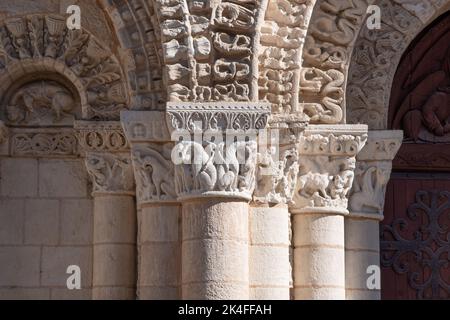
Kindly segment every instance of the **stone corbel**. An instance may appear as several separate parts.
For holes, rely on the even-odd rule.
[[[165,113],[156,111],[126,111],[121,113],[121,119],[125,134],[127,139],[131,145],[131,155],[136,183],[136,191],[137,201],[140,206],[151,203],[172,203],[177,201],[177,197],[175,189],[174,165],[171,158],[171,155],[174,144],[170,141],[170,136],[166,124]]]
[[[290,206],[293,213],[319,213],[348,214],[348,195],[353,183],[356,164],[356,156],[363,148],[367,140],[367,125],[310,125],[299,139],[299,171],[296,189],[294,196],[294,204]]]
[[[93,188],[93,196],[104,195],[135,195],[135,186],[133,174],[132,165],[128,143],[123,132],[120,122],[100,122],[78,121],[75,124],[75,128],[81,153],[85,160],[86,169],[92,180]]]
[[[370,131],[368,140],[366,145],[357,156],[357,166],[356,166],[354,183],[349,200],[350,215],[355,218],[365,218],[379,220],[383,220],[383,214],[385,199],[386,187],[389,180],[392,168],[392,162],[400,147],[403,140],[403,131]]]
[[[257,140],[259,130],[265,129],[270,115],[270,108],[269,104],[253,103],[169,103],[167,107],[167,122],[171,132],[172,139],[175,143],[173,153],[176,157],[175,166],[175,188],[179,199],[202,197],[216,197],[240,199],[248,201],[252,199],[256,183],[256,169],[258,145]],[[218,139],[209,139],[213,136]]]

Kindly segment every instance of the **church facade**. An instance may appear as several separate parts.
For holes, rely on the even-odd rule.
[[[410,299],[449,298],[450,222],[450,113],[447,100],[450,96],[450,1],[440,0],[80,0],[0,1],[0,299],[293,299]],[[66,9],[78,7],[74,19]],[[79,13],[79,27],[70,26]]]

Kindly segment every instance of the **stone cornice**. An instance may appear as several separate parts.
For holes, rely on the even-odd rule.
[[[372,161],[385,160],[392,161],[400,148],[403,140],[403,132],[399,130],[392,131],[388,130],[381,131],[369,131],[368,138],[367,142],[365,146],[357,156],[358,161],[362,160],[367,161]]]
[[[167,121],[168,127],[174,130],[186,130],[190,132],[197,130],[216,130],[224,132],[227,130],[256,130],[265,129],[271,112],[270,105],[265,103],[251,102],[242,103],[232,102],[200,103],[187,103],[180,102],[178,103],[167,103]]]

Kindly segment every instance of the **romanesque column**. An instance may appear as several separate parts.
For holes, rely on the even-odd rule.
[[[168,104],[168,124],[174,129],[173,134],[182,136],[183,140],[176,139],[176,145],[173,151],[175,167],[175,182],[178,198],[182,203],[182,272],[181,279],[183,299],[249,299],[249,205],[255,186],[255,177],[257,154],[257,144],[255,130],[265,128],[270,111],[268,106],[258,104],[219,103],[215,104]]]
[[[272,124],[270,125],[276,128],[269,130],[269,137],[273,131],[276,142],[263,146],[264,141],[260,141],[257,166],[257,180],[253,203],[250,212],[249,224],[250,230],[250,298],[257,300],[289,300],[292,283],[292,273],[290,260],[291,252],[291,226],[288,205],[292,200],[297,180],[299,166],[298,159],[298,152],[295,138],[303,128],[303,124],[298,128],[278,128]]]
[[[166,125],[164,113],[151,111],[129,111],[122,113],[121,118],[127,138],[131,145],[131,151],[136,182],[136,193],[139,211],[138,216],[138,269],[137,292],[138,299],[145,300],[167,299],[174,300],[180,298],[179,279],[181,268],[181,257],[179,233],[179,224],[181,208],[176,199],[174,172],[174,167],[171,157],[171,151],[173,147]]]
[[[123,134],[120,123],[111,122],[90,124],[89,122],[78,122],[76,125],[82,150],[85,156],[85,162],[87,170],[92,180],[94,204],[93,267],[93,299],[135,299],[135,295],[136,225],[136,212],[134,195],[135,191],[134,180],[131,160],[126,140]]]
[[[299,142],[299,176],[291,212],[293,216],[294,277],[294,298],[299,300],[304,299],[345,299],[345,260],[344,237],[344,216],[348,214],[347,206],[348,202],[347,197],[352,186],[356,161],[355,157],[365,144],[367,137],[367,126],[361,125],[311,125],[305,131]]]
[[[373,278],[379,276],[380,255],[379,238],[379,223],[383,218],[386,187],[390,177],[393,160],[401,145],[403,138],[402,131],[370,131],[367,144],[357,156],[357,164],[354,183],[349,200],[349,207],[350,213],[345,220],[346,299],[380,299],[379,279]]]

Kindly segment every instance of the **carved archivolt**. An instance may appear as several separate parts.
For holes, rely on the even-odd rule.
[[[439,0],[412,0],[408,1],[400,0],[389,1],[385,0],[375,2],[381,7],[382,17],[381,30],[369,30],[364,26],[355,44],[352,56],[347,89],[347,117],[349,123],[367,123],[370,129],[388,129],[387,118],[392,82],[400,60],[408,45],[426,25],[448,6],[449,1]]]
[[[166,99],[166,89],[163,83],[163,64],[161,40],[161,33],[154,0],[140,0],[113,2],[112,1],[102,0],[102,5],[109,16],[118,36],[123,50],[122,59],[129,83],[130,95],[132,94],[131,109],[140,110],[164,110]]]
[[[324,0],[317,3],[310,23],[303,53],[303,62],[300,77],[300,108],[308,117],[311,123],[321,123],[332,124],[345,122],[345,92],[347,68],[350,62],[350,57],[353,43],[357,36],[365,16],[368,4],[373,1],[367,0]]]
[[[259,100],[272,103],[272,111],[277,114],[287,114],[299,112],[299,96],[301,57],[304,41],[314,5],[316,0],[269,0],[264,21],[260,30],[261,34],[259,52],[259,78],[258,82],[259,90]]]
[[[193,102],[212,101],[251,101],[252,78],[257,71],[252,63],[254,51],[252,37],[258,27],[258,15],[265,10],[265,6],[255,1],[225,1],[155,0],[158,20],[161,30],[162,47],[165,64],[165,80],[167,84],[169,101],[189,101]]]
[[[58,77],[64,79],[76,88],[80,98],[84,119],[118,120],[120,111],[128,106],[127,90],[118,60],[114,57],[109,49],[103,47],[101,43],[86,31],[78,30],[68,31],[65,17],[57,15],[31,15],[29,16],[6,19],[0,27],[0,79],[2,83],[1,93],[3,97],[9,86],[29,77],[34,78]],[[13,115],[8,115],[11,121],[22,121],[40,109],[40,100],[50,99],[46,105],[52,111],[54,120],[60,120],[64,112],[68,113],[74,99],[55,84],[34,83],[22,88],[13,99],[12,103],[16,104],[18,111]],[[24,109],[34,108],[33,112]]]

